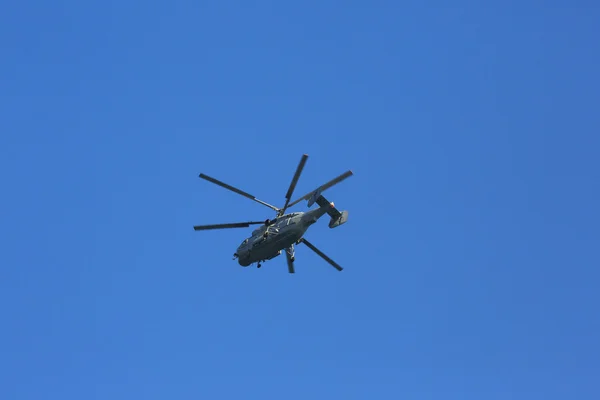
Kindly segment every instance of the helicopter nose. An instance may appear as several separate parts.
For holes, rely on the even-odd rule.
[[[250,263],[247,258],[238,258],[238,264],[243,267],[246,267],[250,265]]]

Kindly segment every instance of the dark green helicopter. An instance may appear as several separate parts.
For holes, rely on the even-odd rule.
[[[251,225],[262,225],[253,231],[251,236],[243,241],[234,254],[234,261],[237,257],[239,265],[246,267],[254,263],[260,268],[261,263],[279,256],[285,249],[289,274],[294,272],[295,249],[294,245],[303,243],[338,270],[343,270],[340,266],[303,237],[308,228],[326,214],[330,216],[329,228],[334,228],[344,224],[348,218],[348,211],[338,211],[332,202],[323,197],[322,192],[354,174],[349,170],[314,190],[294,201],[290,202],[291,197],[309,155],[303,154],[285,197],[286,201],[281,209],[260,200],[254,196],[202,173],[199,177],[257,202],[276,211],[276,218],[259,221],[193,226],[196,231],[202,230],[249,227]],[[288,209],[305,199],[309,208],[316,203],[319,208],[304,212],[284,213]]]

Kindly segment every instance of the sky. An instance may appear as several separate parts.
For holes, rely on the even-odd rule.
[[[600,6],[593,1],[425,1],[227,1],[23,1],[0,5],[0,169],[2,188],[0,209],[0,398],[9,400],[54,399],[432,399],[597,399],[600,395],[599,241],[600,51],[598,25]],[[339,273],[306,247],[297,246],[295,275],[288,274],[284,256],[265,262],[262,267],[241,268],[231,255],[253,228],[195,232],[192,225],[272,219],[272,210],[198,178],[202,171],[279,207],[303,153],[310,155],[293,197],[299,197],[350,168],[355,175],[323,193],[350,216],[346,224],[329,230],[326,217],[310,228],[305,237],[345,268]],[[308,210],[304,201],[291,210]]]

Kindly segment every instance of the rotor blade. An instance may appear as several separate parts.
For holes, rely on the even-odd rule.
[[[325,184],[314,190],[308,193],[302,197],[289,204],[288,207],[291,207],[296,204],[303,200],[308,200],[313,193],[318,190],[322,192],[331,187],[339,183],[345,179],[353,175],[353,171],[349,170],[344,173],[333,179]]]
[[[278,212],[283,215],[288,206],[292,195],[300,176],[308,157],[308,154],[303,154],[301,159],[298,165],[288,190],[285,196],[286,200],[284,207]]]
[[[299,242],[303,243],[312,250],[320,256],[340,272],[344,269],[322,252],[309,242],[305,239],[303,238],[299,240],[301,241]]]
[[[290,255],[286,250],[286,257],[289,274],[290,273],[292,274],[295,273],[294,265]]]
[[[258,199],[254,196],[234,187],[229,185],[214,178],[208,176],[200,172],[199,177],[213,183],[225,188],[241,195],[255,201],[272,209],[278,211],[280,210],[276,207]]]
[[[196,231],[203,230],[220,229],[229,228],[241,228],[248,227],[251,225],[260,224],[264,224],[264,221],[250,221],[252,222],[230,223],[220,224],[202,225],[198,225],[194,226],[194,230]]]

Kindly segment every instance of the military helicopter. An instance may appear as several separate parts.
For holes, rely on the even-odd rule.
[[[285,251],[289,273],[295,273],[294,263],[295,259],[295,245],[303,244],[312,250],[340,272],[343,268],[305,239],[304,235],[308,228],[326,214],[330,216],[329,228],[335,228],[345,223],[348,218],[348,212],[336,209],[334,204],[323,197],[322,192],[354,174],[349,170],[296,200],[290,203],[290,200],[301,173],[308,158],[308,154],[303,154],[285,196],[286,200],[283,207],[279,208],[258,199],[250,194],[204,174],[200,173],[199,177],[250,199],[272,209],[276,212],[275,218],[258,221],[193,226],[195,231],[230,228],[243,228],[252,225],[262,225],[240,244],[233,256],[234,261],[237,257],[240,266],[247,267],[255,263],[259,269],[262,262],[275,258]],[[305,212],[298,212],[286,213],[287,209],[297,204],[305,199],[309,208],[316,203],[318,208]]]

